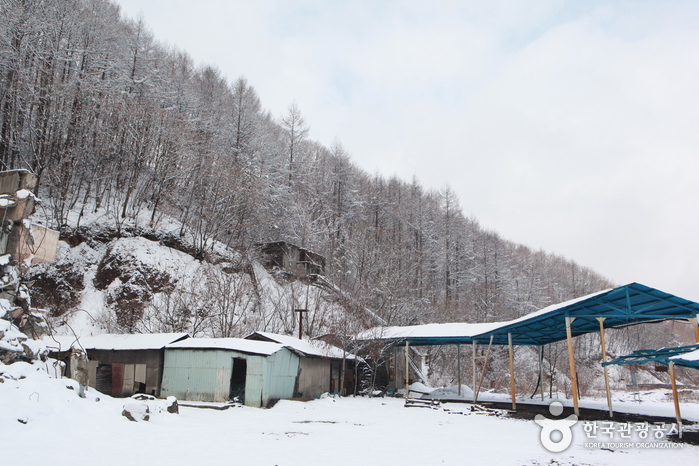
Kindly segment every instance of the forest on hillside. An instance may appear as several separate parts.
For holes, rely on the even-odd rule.
[[[393,326],[431,322],[504,320],[611,286],[607,279],[573,261],[508,241],[466,216],[452,188],[425,189],[418,179],[404,180],[370,174],[355,165],[339,141],[329,148],[311,140],[310,126],[298,105],[291,103],[285,115],[275,116],[266,111],[252,84],[242,77],[229,81],[214,65],[198,66],[186,52],[159,44],[143,22],[123,17],[117,4],[104,0],[3,0],[0,4],[0,165],[3,169],[28,168],[40,178],[37,195],[43,199],[49,227],[60,230],[64,238],[76,234],[83,216],[69,217],[70,211],[88,215],[85,209],[102,209],[109,212],[113,230],[118,234],[127,222],[147,218],[146,228],[156,230],[165,217],[181,223],[181,234],[191,245],[194,256],[206,261],[215,242],[247,255],[256,243],[284,240],[326,257],[326,278],[353,300]]]

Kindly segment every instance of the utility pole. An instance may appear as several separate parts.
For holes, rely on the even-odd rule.
[[[303,328],[303,313],[307,313],[309,311],[306,309],[295,309],[295,312],[299,313],[299,334],[298,338],[302,340]]]

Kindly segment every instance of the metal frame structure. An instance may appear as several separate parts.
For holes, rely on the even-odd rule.
[[[681,356],[691,352],[699,350],[699,341],[698,344],[679,347],[665,348],[654,350],[643,349],[607,362],[603,362],[603,366],[606,371],[606,366],[611,365],[641,364],[650,363],[660,363],[668,366],[673,396],[673,400],[680,439],[682,436],[682,422],[676,381],[674,367],[676,365],[693,368],[699,370],[699,360],[691,360],[683,359]]]
[[[606,362],[605,328],[619,328],[644,323],[654,323],[669,320],[689,320],[693,326],[696,340],[699,344],[699,326],[697,322],[699,303],[695,302],[637,283],[632,283],[612,289],[598,292],[562,303],[553,305],[511,321],[495,323],[455,324],[432,324],[417,326],[373,329],[357,337],[357,341],[381,340],[396,346],[420,346],[472,344],[475,366],[476,344],[508,345],[510,358],[510,372],[513,410],[516,406],[514,387],[513,345],[528,345],[542,347],[547,344],[566,340],[568,345],[569,364],[575,414],[579,414],[577,383],[572,337],[589,333],[600,333],[603,359],[602,363]],[[608,376],[605,369],[605,382],[610,418],[613,414]],[[479,387],[473,386],[474,394],[478,393]]]

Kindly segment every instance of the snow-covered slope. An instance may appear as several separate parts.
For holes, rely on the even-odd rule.
[[[328,333],[344,312],[332,290],[297,280],[287,274],[274,277],[252,256],[239,253],[219,243],[213,244],[206,260],[196,259],[188,249],[186,239],[175,238],[169,231],[123,226],[119,232],[96,221],[64,235],[65,240],[60,242],[56,263],[38,265],[32,270],[34,306],[48,310],[55,331],[60,334],[77,333],[84,336],[105,333],[121,333],[188,332],[191,336],[243,337],[257,330],[291,335],[298,330],[298,314],[293,311],[299,308],[309,309],[304,325],[305,332],[312,336]]]

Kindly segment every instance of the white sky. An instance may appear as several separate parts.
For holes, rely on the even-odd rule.
[[[699,302],[699,185],[695,182],[699,169],[699,84],[699,2],[664,0],[595,1],[529,0],[525,1],[299,0],[117,0],[128,17],[142,16],[158,40],[187,51],[198,63],[215,65],[232,81],[243,75],[258,92],[264,107],[280,118],[294,100],[310,125],[310,137],[328,146],[338,139],[362,169],[408,180],[416,176],[426,188],[440,189],[448,184],[458,193],[464,213],[510,240],[571,258],[621,284],[635,281]]]

